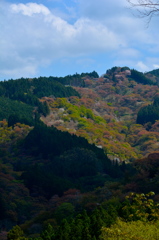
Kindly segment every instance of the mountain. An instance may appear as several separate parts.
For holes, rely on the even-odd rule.
[[[107,239],[108,235],[113,238],[116,229],[120,229],[126,223],[129,229],[129,221],[138,221],[138,227],[142,228],[142,222],[147,221],[156,224],[159,219],[158,200],[159,195],[158,180],[159,168],[158,164],[159,158],[158,146],[159,138],[159,117],[158,113],[159,101],[158,75],[156,70],[144,74],[128,67],[112,67],[100,78],[96,72],[71,75],[63,78],[51,77],[44,77],[29,79],[25,78],[0,82],[0,207],[0,239],[61,239],[65,240],[82,239]],[[116,221],[120,216],[121,222]],[[153,226],[150,225],[150,232]]]
[[[153,82],[146,77],[148,76],[133,70],[131,70],[127,67],[123,68],[115,67],[107,71],[105,75],[99,78],[85,78],[84,83],[85,87],[74,87],[80,94],[82,98],[74,97],[59,99],[44,98],[47,102],[50,108],[50,115],[41,119],[49,126],[53,125],[63,131],[67,131],[86,138],[90,142],[104,149],[104,150],[111,159],[118,159],[121,161],[130,161],[137,158],[157,150],[158,148],[158,133],[155,129],[157,124],[155,121],[159,119],[154,112],[157,112],[157,107],[153,110],[151,106],[153,102],[157,98],[158,90],[157,82]],[[147,112],[147,108],[151,110],[147,113],[149,117],[147,121],[146,115],[142,115],[142,111]],[[153,119],[150,125],[149,118]],[[138,120],[142,118],[145,121]]]

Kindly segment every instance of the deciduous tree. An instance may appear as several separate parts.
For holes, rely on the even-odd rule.
[[[148,22],[149,23],[154,16],[159,15],[159,1],[155,0],[127,0],[127,1],[130,5],[133,8],[137,8],[138,14],[139,12],[139,17],[146,18],[147,18]]]

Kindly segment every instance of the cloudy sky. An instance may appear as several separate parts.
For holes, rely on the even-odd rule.
[[[103,74],[108,69],[114,66],[127,66],[143,72],[159,68],[159,39],[158,18],[153,18],[148,28],[144,19],[137,18],[128,7],[127,0],[38,0],[34,1],[30,0],[0,0],[0,80],[13,78],[28,77],[51,76],[64,76],[77,73],[97,71],[99,75]]]

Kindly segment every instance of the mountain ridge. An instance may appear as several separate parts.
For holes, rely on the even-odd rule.
[[[159,122],[158,115],[154,116],[155,110],[159,109],[158,98],[159,90],[157,77],[151,73],[144,74],[126,67],[115,67],[110,69],[100,78],[96,72],[75,75],[57,79],[53,77],[48,78],[11,80],[0,84],[0,141],[0,222],[1,236],[5,239],[31,239],[36,240],[53,239],[73,240],[77,237],[82,240],[95,239],[101,239],[101,233],[106,234],[106,231],[116,229],[113,224],[118,224],[117,218],[121,219],[120,224],[138,220],[139,227],[145,221],[159,221],[158,203],[159,195],[158,185],[159,167]],[[144,117],[148,109],[154,120],[146,121],[141,124],[137,123],[138,116]]]

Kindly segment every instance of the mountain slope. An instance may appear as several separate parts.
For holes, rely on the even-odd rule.
[[[142,221],[159,220],[158,203],[158,196],[151,192],[147,195],[147,191],[154,191],[159,194],[158,186],[159,158],[158,148],[159,136],[159,124],[157,117],[155,122],[139,124],[136,122],[140,109],[154,105],[158,107],[158,88],[156,76],[139,73],[135,70],[131,70],[127,67],[115,67],[108,70],[105,75],[99,78],[96,72],[70,76],[63,78],[45,78],[12,80],[0,83],[1,119],[7,118],[0,121],[0,226],[2,232],[0,237],[17,224],[21,226],[30,239],[69,239],[100,239],[101,227],[105,226],[103,234],[110,230],[109,227],[116,222],[117,217],[125,220],[120,223],[139,220],[141,225]],[[26,239],[20,227],[16,226],[9,232],[8,239],[19,238]],[[24,122],[29,117],[34,123]],[[131,194],[125,198],[130,191],[136,192],[139,194]],[[75,87],[63,86],[61,83]]]
[[[156,125],[152,126],[151,131],[147,131],[147,127],[140,124],[136,121],[139,110],[143,107],[153,102],[154,97],[158,94],[159,90],[157,85],[150,84],[146,77],[143,74],[133,70],[138,78],[142,80],[146,79],[144,84],[139,83],[134,80],[130,69],[126,68],[118,68],[116,67],[107,71],[107,74],[99,78],[85,78],[85,87],[74,87],[80,94],[82,98],[72,97],[65,99],[59,99],[44,98],[48,103],[50,108],[51,114],[46,117],[42,117],[42,120],[49,126],[53,125],[64,131],[68,131],[77,135],[85,137],[89,142],[101,147],[104,149],[105,153],[108,153],[111,159],[117,159],[121,161],[125,160],[129,161],[158,149],[158,140],[159,142],[158,132],[155,131]]]

